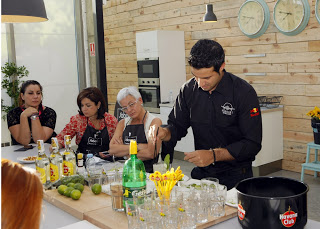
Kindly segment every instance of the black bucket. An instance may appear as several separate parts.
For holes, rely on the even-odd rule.
[[[299,228],[304,228],[307,222],[307,194],[309,187],[302,182],[292,179],[281,177],[255,177],[240,181],[236,186],[238,193],[238,220],[242,227],[248,229],[266,229]]]

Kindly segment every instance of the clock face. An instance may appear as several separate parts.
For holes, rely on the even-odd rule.
[[[247,35],[252,35],[258,33],[262,27],[265,18],[264,17],[264,11],[262,7],[258,2],[253,1],[249,1],[244,3],[240,9],[238,19],[239,24],[241,31]]]
[[[278,1],[275,6],[274,11],[274,17],[275,23],[278,29],[284,32],[289,32],[294,30],[299,27],[304,17],[304,6],[301,0],[278,0]]]
[[[316,17],[319,23],[320,23],[320,0],[317,0],[316,4],[315,8],[316,7],[315,11]]]

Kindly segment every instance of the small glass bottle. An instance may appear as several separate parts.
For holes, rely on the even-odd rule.
[[[63,159],[60,153],[59,152],[59,146],[57,138],[51,138],[51,143],[52,151],[49,158],[50,162],[50,179],[52,184],[54,185],[58,183],[61,178],[63,171]]]
[[[40,179],[42,184],[45,189],[49,189],[51,187],[50,176],[50,165],[49,160],[45,153],[44,143],[43,140],[39,140],[37,141],[38,151],[38,157],[37,157],[35,162],[36,166],[36,170],[40,175]]]
[[[66,176],[70,176],[75,174],[76,172],[76,157],[72,149],[71,148],[71,139],[70,135],[66,135],[64,136],[65,150],[63,154],[63,175]]]
[[[84,175],[85,174],[85,170],[83,157],[83,153],[78,153],[77,156],[77,173],[81,175]]]

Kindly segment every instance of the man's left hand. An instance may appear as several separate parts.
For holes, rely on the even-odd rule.
[[[188,161],[194,164],[199,167],[204,167],[209,165],[213,163],[214,161],[212,150],[198,150],[188,153],[184,153],[185,155],[184,160]]]

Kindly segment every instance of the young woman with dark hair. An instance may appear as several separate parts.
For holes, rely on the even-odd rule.
[[[90,87],[82,90],[79,94],[77,98],[77,102],[79,109],[79,114],[71,117],[69,122],[61,132],[57,136],[59,143],[60,148],[64,148],[64,135],[70,135],[72,139],[76,135],[76,143],[78,146],[78,150],[76,151],[86,154],[90,151],[92,153],[96,156],[100,152],[109,150],[109,144],[110,140],[113,136],[118,122],[116,118],[112,115],[106,112],[106,104],[102,92],[98,88],[94,87]]]
[[[7,115],[7,119],[8,127],[12,137],[12,141],[14,145],[19,144],[26,146],[30,143],[34,143],[38,140],[44,140],[44,142],[50,143],[50,138],[56,136],[54,130],[56,122],[56,113],[51,107],[46,107],[42,105],[43,91],[42,87],[38,81],[32,80],[28,80],[23,83],[21,87],[20,92],[19,100],[20,106],[10,111]]]

